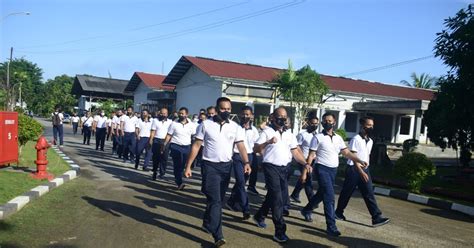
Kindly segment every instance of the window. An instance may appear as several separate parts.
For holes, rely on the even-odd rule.
[[[400,134],[403,135],[408,135],[410,134],[411,122],[411,117],[407,116],[403,116],[405,117],[401,117],[400,122]]]
[[[426,126],[425,120],[423,117],[421,123],[421,128],[420,132],[421,134],[425,134],[425,130]]]
[[[357,121],[358,113],[346,113],[345,124],[345,130],[348,132],[357,132]]]

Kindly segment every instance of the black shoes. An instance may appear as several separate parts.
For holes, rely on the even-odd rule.
[[[339,220],[346,221],[346,217],[342,214],[340,214],[336,212],[335,213],[335,219]]]
[[[388,218],[383,217],[379,217],[377,218],[373,220],[372,219],[372,223],[373,227],[376,227],[384,225],[390,222],[390,219]]]
[[[312,216],[311,212],[307,212],[303,210],[305,209],[302,209],[300,212],[306,222],[313,222]]]

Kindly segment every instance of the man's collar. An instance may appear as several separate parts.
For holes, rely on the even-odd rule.
[[[225,124],[226,123],[230,123],[229,120],[230,119],[226,119],[224,122],[218,115],[214,115],[216,116],[213,116],[213,121],[221,125]]]
[[[328,134],[326,130],[324,130],[323,129],[322,134],[326,136],[326,135],[332,137],[336,135],[337,134],[333,131],[331,136],[329,133]]]

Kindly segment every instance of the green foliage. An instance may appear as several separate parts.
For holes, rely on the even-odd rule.
[[[100,102],[100,109],[104,111],[107,116],[111,114],[113,112],[117,105],[113,100],[109,99],[105,100]]]
[[[423,73],[419,76],[414,72],[413,72],[410,77],[411,77],[412,81],[411,83],[405,80],[402,80],[401,83],[407,86],[416,88],[431,89],[435,88],[436,80],[438,80],[434,77],[432,77],[428,74]]]
[[[42,133],[43,132],[43,128],[41,124],[37,121],[30,117],[19,112],[18,117],[18,140],[20,148],[21,149],[28,141],[32,141],[37,139]]]
[[[42,101],[38,105],[36,112],[42,114],[43,116],[47,116],[53,111],[55,106],[58,105],[62,108],[63,111],[67,113],[72,113],[73,107],[77,105],[77,99],[70,93],[72,88],[73,82],[73,78],[66,75],[62,75],[49,80],[45,83],[43,88],[40,94],[42,97]]]
[[[441,147],[445,147],[447,140],[447,145],[455,149],[460,149],[460,158],[461,162],[464,166],[468,166],[470,161],[474,144],[472,137],[474,126],[474,81],[474,36],[474,19],[473,11],[474,5],[470,4],[466,9],[461,9],[455,16],[445,20],[445,30],[438,34],[435,47],[435,55],[443,60],[444,64],[448,66],[449,70],[446,75],[441,78],[438,83],[439,88],[434,101],[431,101],[428,109],[424,115],[425,121],[428,128],[428,136],[432,142]]]
[[[407,180],[409,190],[413,192],[419,193],[423,182],[427,177],[432,176],[436,174],[436,168],[432,162],[423,154],[415,152],[411,152],[403,155],[402,157],[398,159],[395,165],[395,173],[403,177]]]
[[[307,115],[308,111],[316,104],[320,104],[322,101],[322,96],[326,94],[329,90],[328,87],[317,72],[312,69],[309,65],[307,65],[296,71],[294,71],[290,60],[288,63],[288,69],[282,72],[271,82],[273,87],[277,90],[279,96],[285,100],[290,102],[291,106],[296,105],[296,116],[300,121],[304,121],[304,119]]]
[[[404,141],[402,147],[403,145],[403,154],[411,152],[413,152],[418,144],[419,144],[419,141],[415,139],[409,139]]]
[[[343,140],[347,140],[348,138],[346,131],[343,129],[338,129],[334,131],[336,132],[335,133],[339,135]]]

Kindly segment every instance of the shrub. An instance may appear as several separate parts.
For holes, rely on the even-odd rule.
[[[397,174],[406,178],[408,183],[408,187],[410,191],[418,193],[420,192],[422,183],[426,177],[435,175],[436,171],[436,168],[430,159],[429,159],[423,154],[415,152],[405,153],[400,159],[398,159],[395,165],[395,171]]]
[[[37,139],[42,133],[43,132],[43,128],[41,124],[37,121],[30,117],[24,114],[20,113],[18,115],[18,135],[19,151],[21,154],[21,150],[25,144],[29,141],[32,141]]]
[[[339,135],[345,142],[348,138],[346,131],[343,129],[337,129],[336,131],[335,129],[335,133]]]
[[[410,152],[414,152],[416,148],[416,147],[419,143],[419,141],[415,139],[409,139],[404,141],[402,147],[403,145],[403,154],[409,153]]]

